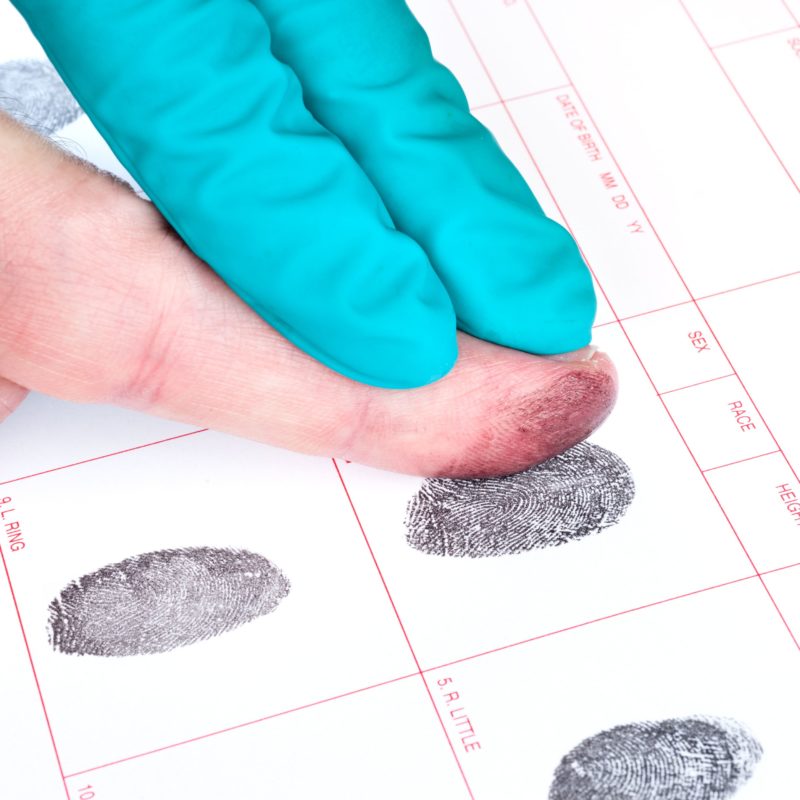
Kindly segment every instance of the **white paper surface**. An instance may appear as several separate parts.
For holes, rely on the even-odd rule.
[[[423,554],[406,543],[405,510],[423,480],[291,453],[119,409],[81,406],[32,395],[0,429],[0,554],[0,798],[128,800],[146,798],[547,798],[560,759],[586,738],[628,723],[702,717],[734,719],[747,727],[763,748],[762,760],[735,798],[786,798],[800,795],[796,761],[800,707],[800,526],[792,495],[800,493],[796,358],[800,288],[800,2],[796,0],[607,0],[415,0],[413,8],[430,33],[436,55],[460,77],[473,107],[529,181],[546,212],[572,229],[597,278],[600,303],[594,341],[614,358],[622,380],[618,409],[592,439],[630,465],[637,495],[620,524],[563,546],[495,558],[448,558]],[[105,566],[151,550],[236,547],[262,554],[289,576],[292,591],[274,612],[218,637],[156,655],[111,658],[65,655],[47,643],[48,604],[69,582]],[[0,62],[42,54],[8,2],[0,0]],[[104,167],[120,169],[84,117],[59,133]]]

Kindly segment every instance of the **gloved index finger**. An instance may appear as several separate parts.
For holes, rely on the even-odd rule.
[[[396,229],[370,181],[343,146],[303,106],[301,89],[294,73],[271,55],[269,30],[261,14],[246,0],[160,0],[156,3],[133,0],[14,0],[64,79],[119,158],[197,255],[209,263],[246,302],[294,343],[342,374],[377,385],[398,388],[423,385],[447,373],[456,357],[454,312],[445,290],[420,247]]]
[[[576,350],[589,342],[596,304],[591,276],[569,232],[545,216],[534,195],[488,131],[470,113],[464,94],[454,76],[433,58],[427,36],[403,0],[315,0],[254,0],[272,28],[274,53],[295,71],[303,85],[306,102],[314,115],[343,141],[376,186],[397,225],[422,245],[450,294],[461,328],[480,338],[541,355]]]

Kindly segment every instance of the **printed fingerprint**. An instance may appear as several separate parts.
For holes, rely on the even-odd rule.
[[[587,536],[619,523],[634,498],[635,486],[628,466],[615,454],[597,445],[582,443],[531,469],[511,476],[486,479],[427,479],[409,504],[406,517],[407,541],[415,549],[434,555],[472,558],[505,555],[558,546]]]
[[[52,66],[44,61],[31,59],[10,61],[0,65],[0,110],[4,111],[21,122],[45,134],[53,134],[82,115],[82,110]]]
[[[732,797],[750,778],[763,752],[761,746],[738,721],[726,719],[698,717],[623,725],[598,734],[585,740],[563,758],[555,773],[548,800],[598,800],[609,798],[616,800],[724,800]]]
[[[53,648],[63,653],[112,657],[162,653],[222,634],[274,610],[289,591],[289,581],[276,566],[262,556],[242,550],[199,547],[158,551],[134,556],[86,575],[70,583],[49,605],[49,639]]]

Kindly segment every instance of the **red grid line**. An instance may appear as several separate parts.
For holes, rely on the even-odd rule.
[[[159,444],[173,441],[191,436],[208,431],[208,429],[200,429],[193,431],[181,434],[117,451],[93,457],[37,472],[11,479],[0,481],[0,486],[48,474],[65,469],[89,463],[146,448]]]
[[[795,568],[800,567],[800,562],[797,562],[790,564],[764,571],[760,573],[762,576],[766,576],[791,569]]]
[[[800,642],[794,633],[786,618],[765,581],[763,575],[759,573],[758,578],[772,605],[775,610],[798,651],[800,651]]]
[[[617,320],[622,322],[635,319],[668,310],[688,305],[693,305],[697,303],[722,296],[731,293],[737,292],[790,277],[796,277],[800,274],[800,270],[794,271],[729,288],[702,295],[698,295],[684,301],[673,303],[657,308],[630,315],[622,316]],[[602,323],[605,325],[610,323]]]
[[[343,477],[335,459],[331,459],[332,463],[344,491],[353,514],[390,603],[395,616],[399,625],[428,696],[464,783],[471,800],[475,800],[473,793],[465,772],[443,720],[434,697],[421,668],[420,664],[405,627],[372,548]]]
[[[785,278],[794,277],[800,275],[800,270],[796,270],[788,273],[760,280],[723,290],[695,297],[695,301],[702,301],[718,297],[722,295],[765,284]]]
[[[721,48],[728,47],[744,43],[755,41],[785,33],[797,30],[797,24],[785,28],[754,35],[731,41],[715,45],[710,45],[708,46],[715,50]]]
[[[774,450],[768,452],[745,458],[739,459],[734,461],[708,468],[702,470],[703,473],[706,473],[717,470],[759,459],[772,455],[781,454],[781,450]]]
[[[378,688],[418,676],[417,671],[408,674],[326,698],[281,711],[252,720],[213,731],[183,740],[84,769],[65,775],[65,779],[70,779],[170,750],[186,745],[252,726],[293,713],[359,694],[372,689]]]
[[[48,713],[30,648],[28,639],[11,579],[3,548],[0,545],[0,556],[20,629],[35,685],[41,706],[46,726],[59,772],[67,799],[71,800],[66,782],[61,760]]]
[[[506,103],[526,99],[545,94],[561,90],[570,88],[570,83],[558,86],[539,90],[519,95],[513,96],[509,98],[503,98],[489,102],[470,107],[470,111],[475,111],[493,107]]]
[[[736,377],[735,373],[730,373],[728,374],[708,379],[665,391],[659,393],[660,396],[683,391],[692,388],[706,384],[733,377]]]
[[[435,671],[535,642],[550,638],[557,635],[581,629],[591,625],[614,619],[708,592],[748,581],[757,579],[759,574],[752,574],[718,584],[638,606],[634,608],[624,610],[552,631],[541,634],[474,654],[425,668],[426,673]]]
[[[677,0],[700,38],[717,64],[732,89],[778,162],[796,190],[800,193],[800,187],[784,162],[737,87],[716,53],[709,43],[695,19],[686,6],[684,0]]]
[[[596,329],[613,325],[618,325],[620,320],[614,319],[606,322],[594,324],[591,328]]]
[[[789,5],[787,0],[781,0],[782,4],[785,8],[789,15],[794,21],[797,26],[800,27],[800,20]]]
[[[767,576],[795,568],[800,567],[800,561],[787,565],[724,582],[711,586],[662,599],[633,608],[614,613],[521,640],[433,666],[424,668],[425,673],[432,672],[490,655],[549,638],[562,633],[566,633],[584,628],[591,625],[611,620],[705,593]]]
[[[676,302],[657,308],[622,317],[620,317],[620,321],[626,321],[636,319],[657,313],[693,304],[693,299],[687,299],[687,300]]]

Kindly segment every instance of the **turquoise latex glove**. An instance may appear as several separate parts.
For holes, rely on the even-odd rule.
[[[79,102],[113,150],[193,251],[213,268],[243,300],[295,344],[330,367],[354,379],[383,387],[406,388],[426,384],[446,374],[456,358],[455,328],[510,347],[544,355],[571,350],[587,345],[596,305],[590,276],[569,233],[545,217],[530,190],[485,128],[471,116],[456,78],[433,59],[426,34],[400,0],[13,0]]]

